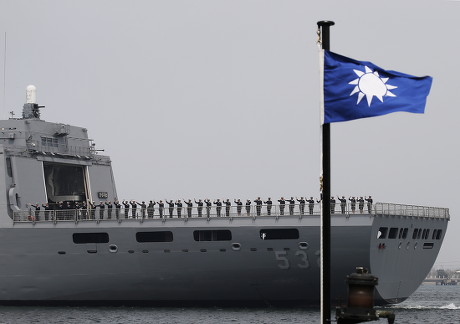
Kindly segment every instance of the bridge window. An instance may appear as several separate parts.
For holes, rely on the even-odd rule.
[[[73,242],[76,244],[97,243],[108,243],[109,241],[109,237],[108,233],[74,233],[73,236]]]
[[[193,232],[194,240],[197,241],[229,241],[232,239],[232,235],[230,230],[197,230]]]
[[[49,137],[42,136],[41,139],[42,146],[58,147],[58,140],[57,138]]]
[[[299,237],[299,233],[298,229],[294,228],[290,228],[286,229],[261,229],[260,232],[260,238],[264,240],[274,240],[293,239],[298,239]]]
[[[137,232],[136,234],[136,238],[137,242],[143,243],[150,242],[172,242],[173,240],[173,233],[170,231],[155,231],[153,232]]]

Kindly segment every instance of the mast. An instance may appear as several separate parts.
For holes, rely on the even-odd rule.
[[[330,287],[331,243],[331,220],[330,199],[331,195],[330,180],[330,146],[330,123],[323,123],[321,127],[322,129],[322,155],[321,196],[322,200],[321,217],[321,248],[320,252],[321,264],[321,323],[325,324],[331,322],[331,300]],[[322,49],[326,50],[330,50],[330,45],[329,28],[335,24],[333,21],[322,20],[317,22],[318,28],[320,32],[321,38],[320,38]]]

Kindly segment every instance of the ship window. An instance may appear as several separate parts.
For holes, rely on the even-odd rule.
[[[422,234],[422,229],[418,229],[418,232],[417,239],[420,239]]]
[[[419,230],[418,228],[415,228],[413,231],[412,239],[417,239],[418,234]]]
[[[435,239],[437,234],[437,230],[438,231],[436,228],[434,231],[433,229],[432,238],[433,239]]]
[[[424,239],[428,239],[430,231],[430,229],[426,229],[426,235],[425,233]]]
[[[440,240],[442,235],[442,229],[438,229],[437,235],[436,238],[438,240]]]
[[[156,231],[154,232],[137,232],[136,234],[136,238],[137,242],[143,243],[148,242],[172,242],[173,240],[173,233],[170,231]]]
[[[271,240],[290,239],[298,239],[299,237],[299,233],[298,229],[294,228],[290,228],[286,229],[261,229],[260,232],[260,238],[263,240]]]
[[[389,239],[393,239],[397,238],[398,230],[400,229],[396,228],[390,228],[389,235],[389,237],[388,235]]]
[[[406,239],[407,237],[408,232],[408,228],[404,228],[403,232],[402,239]]]
[[[194,240],[197,241],[227,241],[232,240],[232,235],[230,230],[197,230],[193,232]]]
[[[42,136],[41,139],[42,146],[57,147],[58,147],[58,140],[57,138],[47,137]]]
[[[73,236],[73,242],[76,244],[97,243],[108,243],[109,241],[109,237],[108,233],[74,233]]]
[[[387,227],[380,227],[378,232],[377,237],[379,239],[385,239],[387,235],[388,229]]]

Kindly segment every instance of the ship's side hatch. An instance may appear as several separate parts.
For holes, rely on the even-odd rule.
[[[43,162],[43,166],[47,199],[49,203],[56,203],[60,201],[86,201],[87,196],[87,192],[85,184],[86,170],[86,166],[76,165],[71,165],[47,162]]]

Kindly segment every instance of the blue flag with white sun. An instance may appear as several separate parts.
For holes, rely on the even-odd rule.
[[[383,115],[394,112],[402,111],[414,113],[424,113],[427,97],[430,91],[432,80],[429,76],[417,77],[394,71],[385,70],[369,62],[359,61],[328,51],[324,51],[324,73],[323,77],[324,101],[324,123],[338,122]]]

